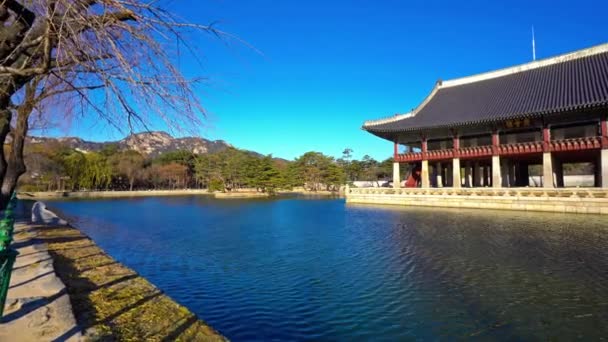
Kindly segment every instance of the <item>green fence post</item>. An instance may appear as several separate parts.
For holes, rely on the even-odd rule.
[[[10,248],[9,247],[13,238],[14,226],[14,210],[16,203],[16,193],[13,193],[8,203],[4,213],[4,218],[0,220],[0,318],[3,316],[4,308],[10,283],[10,280],[14,263],[18,254],[18,252]]]
[[[9,249],[4,251],[0,252],[0,318],[4,317],[3,316],[4,310],[12,272],[12,269],[18,253],[15,250]]]

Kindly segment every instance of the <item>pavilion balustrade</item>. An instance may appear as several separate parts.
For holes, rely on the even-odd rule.
[[[507,143],[503,136],[496,140],[499,144],[462,147],[459,143],[454,144],[455,148],[437,149],[429,150],[425,148],[421,150],[395,154],[395,163],[419,163],[425,161],[422,173],[422,184],[431,187],[449,186],[454,187],[486,187],[490,186],[499,187],[528,186],[527,164],[514,163],[508,158],[516,158],[527,155],[538,155],[542,163],[543,174],[551,175],[546,181],[544,176],[542,185],[548,188],[564,186],[563,178],[562,163],[553,157],[552,152],[567,152],[593,150],[601,151],[600,156],[607,155],[603,136],[592,136],[572,138],[557,139],[549,133],[540,141],[512,142],[518,139],[509,139],[512,143]],[[600,172],[608,167],[602,160],[607,158],[600,158],[596,163],[598,186],[602,186],[608,182]],[[498,172],[492,171],[499,164]],[[433,162],[429,171],[428,162]],[[488,139],[482,139],[486,144]]]
[[[492,145],[469,147],[464,147],[456,149],[434,150],[423,152],[410,152],[397,154],[395,159],[399,162],[419,162],[425,159],[430,161],[435,160],[445,160],[453,158],[457,155],[461,158],[468,158],[489,157],[493,155],[505,156],[522,154],[539,153],[543,153],[543,141],[531,141],[533,142],[511,143],[499,144],[497,153],[493,153]],[[549,141],[549,150],[544,152],[555,152],[602,149],[602,138],[599,136],[592,137],[576,138],[556,140]]]

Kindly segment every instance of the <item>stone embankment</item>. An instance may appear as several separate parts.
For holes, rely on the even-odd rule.
[[[133,197],[166,196],[202,195],[214,195],[205,189],[182,189],[178,190],[152,190],[130,191],[65,191],[43,192],[18,192],[18,198],[28,200],[67,198],[110,198]]]
[[[346,190],[346,203],[395,205],[487,209],[552,212],[590,214],[603,214],[608,215],[608,189],[590,188],[568,188],[554,189],[532,188],[464,188],[460,189],[448,188],[405,188],[401,189],[379,188],[351,188]]]
[[[14,244],[20,253],[16,261],[6,306],[6,314],[0,326],[0,341],[77,341],[84,340],[121,341],[226,341],[224,337],[206,324],[186,308],[180,305],[131,269],[119,263],[108,255],[89,238],[46,209],[44,205],[36,204],[32,217],[36,223],[20,223],[16,225],[16,240]]]
[[[202,195],[211,196],[221,199],[240,198],[238,199],[249,198],[259,198],[270,197],[268,193],[259,192],[254,189],[242,189],[237,191],[227,192],[210,192],[205,189],[182,189],[180,190],[152,190],[130,191],[67,191],[45,192],[19,192],[17,198],[27,200],[38,200],[68,198],[116,198],[139,197],[172,196]],[[283,195],[293,194],[309,196],[336,196],[339,192],[325,191],[311,191],[296,189],[294,190],[281,190],[276,192],[276,194]]]

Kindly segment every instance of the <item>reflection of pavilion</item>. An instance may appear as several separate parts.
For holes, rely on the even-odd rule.
[[[564,186],[564,163],[591,163],[596,187],[608,188],[608,43],[599,46],[531,63],[448,81],[438,81],[431,93],[418,107],[408,113],[384,119],[366,122],[362,129],[394,143],[394,179],[399,179],[400,163],[408,164],[414,175],[418,174],[419,182],[410,175],[408,186],[435,187],[516,187],[529,186],[530,172],[536,164],[544,177],[542,187],[549,188]],[[400,145],[405,146],[403,151],[398,150]],[[394,182],[396,188],[401,182]]]

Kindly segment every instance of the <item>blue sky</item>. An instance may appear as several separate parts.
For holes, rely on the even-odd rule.
[[[198,92],[209,114],[206,127],[200,129],[201,136],[212,139],[223,139],[238,147],[289,159],[313,150],[338,157],[345,147],[353,148],[356,159],[368,154],[377,159],[388,158],[392,152],[392,144],[360,130],[363,121],[408,111],[422,101],[438,79],[450,79],[531,61],[531,26],[535,27],[538,59],[608,42],[608,2],[599,0],[559,1],[350,1],[334,0],[282,1],[260,0],[234,1],[228,0],[170,1],[175,11],[188,20],[199,23],[218,22],[217,27],[238,37],[256,49],[234,40],[220,41],[212,37],[198,37],[194,43],[201,52],[203,69],[195,62],[183,61],[181,66],[186,74],[207,76],[210,81]],[[46,132],[52,135],[75,135],[86,139],[100,141],[121,138],[120,134],[108,128],[101,129],[90,120],[85,120],[67,130]]]

